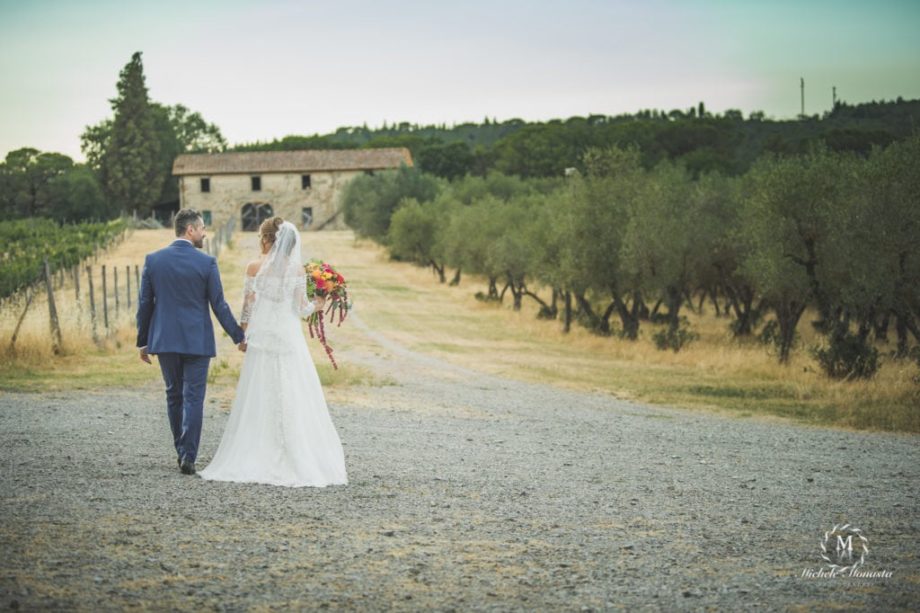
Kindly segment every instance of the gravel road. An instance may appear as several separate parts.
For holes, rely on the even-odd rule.
[[[353,319],[376,344],[373,352],[340,357],[361,362],[391,384],[360,389],[330,409],[345,448],[349,485],[299,489],[211,482],[179,474],[172,454],[160,382],[132,390],[0,395],[0,606],[27,609],[223,609],[563,610],[916,609],[920,603],[918,504],[920,449],[917,436],[854,432],[645,406],[602,395],[579,393],[483,375],[408,351]],[[859,526],[870,542],[865,571],[892,571],[888,579],[804,578],[803,570],[822,568],[819,544],[825,531],[844,521]],[[215,450],[228,415],[211,404],[207,409],[199,468],[204,466]]]

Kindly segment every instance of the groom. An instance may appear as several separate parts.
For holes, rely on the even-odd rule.
[[[169,246],[146,256],[140,288],[137,315],[137,342],[141,360],[151,364],[150,355],[157,355],[166,388],[168,414],[181,473],[195,475],[195,465],[202,426],[203,406],[210,358],[216,355],[214,332],[208,306],[212,309],[221,325],[241,351],[245,351],[244,333],[233,316],[224,296],[216,259],[197,250],[203,246],[206,230],[201,214],[191,209],[183,209],[175,216],[175,233],[178,238]]]

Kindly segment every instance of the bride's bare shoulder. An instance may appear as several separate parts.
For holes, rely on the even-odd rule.
[[[252,260],[247,266],[246,272],[247,276],[255,276],[258,272],[260,268],[261,264],[261,260]]]

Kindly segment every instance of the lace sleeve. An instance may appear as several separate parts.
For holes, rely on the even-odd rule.
[[[240,323],[248,323],[252,313],[252,309],[255,301],[255,296],[254,285],[255,277],[246,275],[244,283],[244,297],[240,320]]]
[[[307,317],[315,311],[315,304],[307,298],[306,291],[306,279],[305,275],[300,275],[295,284],[293,300],[293,307],[294,311],[300,317]]]

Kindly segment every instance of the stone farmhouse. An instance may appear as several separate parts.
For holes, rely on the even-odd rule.
[[[305,230],[340,229],[346,228],[341,210],[341,196],[344,186],[356,176],[412,165],[411,153],[405,148],[380,148],[375,149],[282,151],[278,152],[238,152],[203,154],[182,154],[175,159],[172,173],[179,179],[179,208],[193,208],[201,212],[208,227],[221,225],[235,216],[238,230],[256,231],[263,220],[278,215]]]

